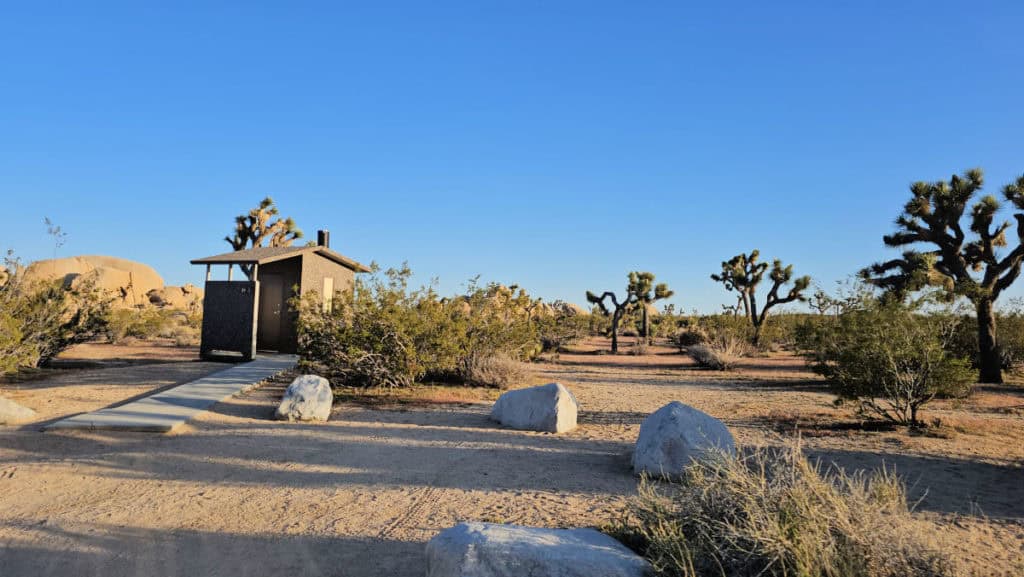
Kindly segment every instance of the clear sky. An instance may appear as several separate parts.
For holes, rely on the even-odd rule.
[[[358,260],[392,266],[407,260],[423,281],[437,276],[445,293],[457,290],[470,277],[522,284],[539,296],[583,302],[585,290],[622,289],[627,270],[650,270],[676,290],[678,306],[711,311],[733,299],[708,278],[723,259],[752,248],[782,258],[827,287],[870,262],[895,255],[880,243],[907,198],[910,181],[940,179],[975,165],[985,168],[989,193],[1024,172],[1024,3],[1018,1],[740,2],[586,2],[153,2],[5,3],[0,6],[0,244],[28,260],[54,256],[42,219],[48,216],[69,233],[58,255],[109,254],[151,263],[170,284],[201,283],[202,271],[188,260],[227,251],[232,218],[268,195],[313,238],[318,227],[332,230],[332,247]],[[1024,295],[1024,280],[1009,295]]]

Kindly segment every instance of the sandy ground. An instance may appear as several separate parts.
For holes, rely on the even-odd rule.
[[[797,358],[781,355],[750,360],[733,373],[695,371],[684,358],[659,348],[646,357],[569,354],[535,366],[537,381],[559,380],[573,389],[584,409],[578,430],[560,436],[505,430],[488,421],[486,403],[382,410],[343,404],[326,424],[288,424],[269,420],[285,383],[272,383],[217,407],[175,434],[38,432],[39,423],[97,408],[217,370],[224,365],[184,361],[138,365],[161,358],[160,350],[121,366],[60,372],[42,379],[0,387],[4,394],[40,412],[40,422],[0,431],[0,575],[423,575],[423,544],[438,531],[464,519],[552,526],[600,525],[616,514],[637,485],[629,470],[629,454],[643,417],[670,400],[682,400],[726,421],[742,445],[779,444],[795,437],[792,426],[800,425],[803,446],[814,457],[849,468],[892,466],[912,484],[921,521],[933,526],[979,574],[1014,574],[1024,566],[1024,389],[1009,387],[984,390],[966,404],[939,403],[927,416],[943,419],[948,438],[916,437],[901,431],[866,432],[841,426],[851,420],[848,409],[838,408]]]

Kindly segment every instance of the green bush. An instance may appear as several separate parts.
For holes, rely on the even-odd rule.
[[[88,282],[72,288],[66,288],[59,282],[47,283],[26,281],[21,273],[20,264],[9,255],[5,261],[6,273],[0,286],[0,353],[5,358],[0,364],[2,372],[12,372],[21,367],[35,367],[44,365],[61,352],[74,344],[90,340],[104,331],[109,303]]]
[[[948,351],[950,342],[957,331],[961,317],[947,313],[922,314],[899,303],[876,303],[831,318],[805,333],[801,347],[806,350],[812,369],[826,378],[836,394],[843,398],[857,401],[861,414],[883,418],[901,424],[920,425],[919,409],[936,397],[962,397],[969,394],[974,377],[967,360],[951,355]]]
[[[937,547],[931,545],[932,537],[911,518],[902,482],[888,471],[851,475],[838,470],[825,476],[803,456],[798,446],[774,450],[761,449],[742,459],[719,452],[686,468],[678,485],[663,486],[644,478],[625,518],[610,526],[607,531],[646,557],[659,575],[677,577],[729,576],[830,577],[920,577],[960,575],[960,568]]]
[[[585,336],[591,333],[592,315],[572,314],[556,311],[552,314],[543,316],[534,320],[543,352],[559,352],[569,345],[575,343]]]
[[[538,325],[531,317],[534,301],[521,289],[494,284],[482,288],[471,282],[467,293],[454,298],[440,298],[432,286],[411,290],[407,284],[412,272],[404,266],[357,280],[353,290],[338,294],[326,312],[318,295],[310,294],[294,303],[299,312],[298,343],[304,362],[340,383],[351,386],[406,386],[418,380],[475,383],[489,359],[503,357],[518,361],[527,360],[539,354],[541,347]]]

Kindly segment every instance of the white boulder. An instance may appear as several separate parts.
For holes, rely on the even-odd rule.
[[[505,425],[516,429],[558,433],[574,429],[577,425],[577,417],[579,405],[573,394],[565,387],[557,382],[539,386],[509,391],[501,395],[492,408],[491,418]]]
[[[707,451],[720,450],[735,454],[735,444],[732,434],[722,422],[701,411],[677,401],[673,401],[650,415],[642,422],[632,461],[635,474],[644,472],[657,476],[677,477],[693,460],[702,458]]]
[[[441,532],[428,542],[426,549],[427,565],[426,577],[521,577],[531,575],[550,577],[644,577],[653,575],[653,570],[647,562],[611,537],[592,529],[551,529],[474,522],[460,524]]]
[[[333,394],[327,379],[316,375],[302,375],[293,380],[286,390],[275,415],[278,420],[299,421],[324,421],[328,420],[331,410],[333,399]]]
[[[30,409],[3,397],[0,397],[0,425],[11,425],[25,422],[33,420],[36,416],[36,412]]]

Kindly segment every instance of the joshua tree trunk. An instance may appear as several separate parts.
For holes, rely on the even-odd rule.
[[[649,324],[647,307],[643,305],[642,312],[642,335],[645,342],[649,342],[650,339]]]
[[[611,346],[611,350],[612,354],[618,354],[618,328],[621,320],[622,314],[619,309],[613,313],[612,319],[611,336],[612,341]]]
[[[990,383],[997,384],[1003,382],[1002,371],[1002,364],[996,338],[996,321],[993,309],[993,303],[991,299],[983,298],[976,301],[976,312],[978,328],[979,358],[979,381],[983,383]]]

